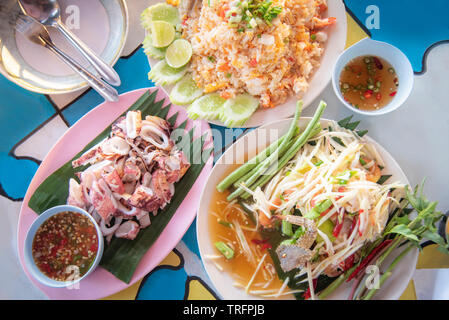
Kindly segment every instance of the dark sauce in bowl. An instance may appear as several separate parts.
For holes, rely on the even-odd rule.
[[[83,276],[90,268],[96,257],[98,249],[98,238],[95,226],[88,217],[77,212],[72,212],[66,211],[54,215],[47,219],[38,229],[33,240],[32,251],[33,258],[40,271],[50,278],[57,281],[70,281]]]
[[[368,111],[372,111],[380,109],[388,105],[393,99],[397,92],[399,84],[399,80],[393,67],[385,60],[379,57],[373,56],[360,56],[350,61],[344,68],[341,73],[339,85],[341,93],[346,102],[358,109]]]

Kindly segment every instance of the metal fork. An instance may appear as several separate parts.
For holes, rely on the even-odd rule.
[[[37,44],[45,47],[51,51],[69,66],[87,82],[94,89],[104,98],[108,101],[119,101],[118,92],[111,86],[102,80],[97,78],[77,62],[55,46],[51,39],[47,30],[40,24],[36,22],[30,17],[22,15],[19,15],[17,19],[15,29],[31,41]]]

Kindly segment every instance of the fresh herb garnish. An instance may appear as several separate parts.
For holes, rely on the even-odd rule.
[[[267,24],[268,26],[272,26],[272,21],[282,12],[282,8],[278,6],[274,6],[271,0],[249,0],[235,3],[227,12],[226,15],[229,19],[229,24],[233,26],[240,26],[237,30],[239,33],[244,31],[240,24],[244,24],[246,28],[251,29],[255,28],[263,23]]]

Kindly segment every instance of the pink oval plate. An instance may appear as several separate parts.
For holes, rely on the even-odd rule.
[[[195,218],[202,189],[205,184],[213,165],[213,153],[209,158],[198,178],[172,218],[158,239],[143,257],[138,266],[129,284],[123,282],[104,269],[99,267],[88,277],[79,283],[79,288],[51,288],[41,284],[31,276],[24,264],[23,249],[27,231],[38,215],[28,207],[28,201],[38,186],[51,174],[71,159],[91,141],[124,112],[147,90],[153,91],[158,90],[156,101],[165,99],[165,105],[169,104],[169,99],[164,91],[156,88],[148,88],[133,91],[120,95],[120,99],[117,103],[104,102],[85,115],[76,123],[60,138],[47,155],[38,169],[30,184],[21,207],[18,225],[18,235],[17,239],[19,260],[25,272],[32,282],[51,299],[99,299],[118,292],[130,286],[145,276],[165,258],[181,239]],[[207,135],[205,147],[213,146],[211,129],[207,122],[190,120],[187,116],[185,109],[172,104],[167,119],[178,111],[179,113],[175,127],[188,119],[186,131],[196,126],[194,137],[205,134]]]

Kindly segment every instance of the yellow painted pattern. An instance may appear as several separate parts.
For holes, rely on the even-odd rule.
[[[449,256],[437,250],[437,244],[428,246],[420,253],[417,264],[417,269],[424,269],[445,268],[449,268]]]
[[[128,288],[108,297],[104,298],[104,300],[135,300],[141,283],[142,279],[137,282]],[[167,257],[158,265],[161,266],[168,266],[177,267],[181,264],[181,260],[179,256],[175,253],[172,250]]]
[[[203,285],[200,281],[196,280],[191,280],[189,283],[189,294],[187,298],[187,300],[216,300],[214,296],[211,294],[207,288],[203,286]]]
[[[346,12],[347,18],[347,22],[348,28],[347,35],[346,48],[350,47],[351,46],[361,40],[368,37],[368,36],[365,32],[359,25],[352,17],[352,16],[347,13]]]
[[[408,285],[404,292],[400,298],[399,300],[417,300],[414,284],[413,280],[411,280]]]

